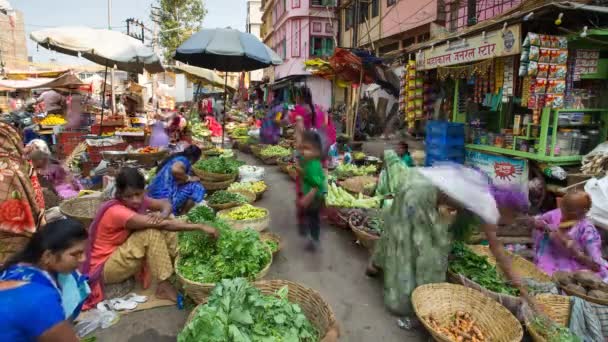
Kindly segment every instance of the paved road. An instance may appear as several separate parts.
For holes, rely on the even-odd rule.
[[[332,307],[340,325],[342,334],[341,341],[350,342],[363,342],[382,341],[387,342],[422,341],[426,339],[424,334],[418,331],[410,332],[397,328],[396,318],[387,313],[383,305],[380,281],[365,278],[364,271],[367,260],[367,252],[354,243],[352,233],[329,226],[323,226],[322,237],[322,250],[315,255],[304,251],[304,242],[298,235],[295,223],[294,194],[294,185],[287,176],[279,172],[276,166],[267,167],[265,179],[270,188],[265,194],[263,199],[255,204],[269,209],[271,213],[271,230],[281,236],[286,245],[274,261],[267,278],[272,279],[287,279],[301,283],[317,290]],[[104,342],[174,341],[176,335],[183,326],[186,314],[173,308],[160,308],[127,315],[115,326],[97,334],[98,340]],[[256,160],[247,155],[242,155],[241,159],[250,164],[257,164]]]

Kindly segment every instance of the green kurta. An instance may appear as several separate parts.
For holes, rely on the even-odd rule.
[[[391,173],[393,159],[398,157],[393,153],[385,153],[385,160],[391,183],[396,191],[393,204],[384,211],[384,231],[376,246],[372,262],[383,269],[384,279],[384,300],[389,310],[398,315],[413,315],[413,310],[410,297],[413,290],[420,285],[445,281],[445,277],[451,240],[447,224],[440,222],[439,214],[437,210],[437,189],[414,168],[403,168]]]

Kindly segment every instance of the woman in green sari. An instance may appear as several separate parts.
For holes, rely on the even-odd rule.
[[[406,168],[394,151],[385,151],[385,168],[381,176],[378,192],[383,195],[394,196],[393,203],[384,206],[384,228],[383,233],[377,244],[366,274],[375,275],[381,268],[383,272],[385,305],[394,314],[402,316],[413,316],[413,310],[410,298],[412,291],[417,287],[424,284],[444,282],[448,265],[448,256],[453,238],[449,228],[457,216],[467,212],[474,212],[485,224],[481,225],[487,235],[491,248],[500,266],[514,285],[519,286],[520,280],[513,272],[493,229],[501,216],[487,184],[483,185],[483,177],[472,170],[459,166],[424,168]],[[522,197],[518,197],[515,204],[506,203],[506,207],[520,206]],[[507,219],[509,215],[503,213],[503,218]]]

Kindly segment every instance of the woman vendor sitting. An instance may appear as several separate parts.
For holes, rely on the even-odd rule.
[[[589,195],[582,191],[567,193],[563,198],[559,208],[548,212],[536,218],[536,227],[534,234],[535,263],[541,270],[550,275],[557,271],[563,271],[572,272],[583,269],[589,269],[595,272],[604,280],[608,281],[608,263],[602,258],[601,247],[601,238],[596,228],[586,216],[591,206],[591,199]]]
[[[79,182],[56,160],[51,160],[49,155],[39,150],[34,150],[30,156],[33,165],[37,173],[44,181],[48,182],[50,187],[63,199],[69,199],[77,196],[83,188]]]
[[[200,149],[194,145],[190,145],[182,152],[170,156],[161,163],[157,168],[157,174],[152,180],[147,189],[147,193],[150,198],[159,199],[168,199],[172,206],[172,212],[175,216],[187,213],[195,204],[200,202],[204,199],[205,193],[205,189],[197,177],[190,176],[192,165],[198,161],[202,153]]]
[[[79,341],[69,320],[77,316],[87,292],[82,297],[78,288],[69,287],[67,282],[84,259],[84,252],[87,239],[87,233],[82,224],[74,220],[66,219],[52,222],[36,232],[22,251],[10,257],[0,270],[0,335],[0,341],[15,341],[75,342]],[[79,292],[67,294],[70,288]],[[79,280],[87,291],[86,282]]]
[[[103,300],[104,296],[101,284],[120,283],[139,273],[144,265],[144,285],[148,284],[145,270],[150,269],[152,276],[158,281],[156,296],[162,299],[177,300],[177,292],[169,280],[173,273],[173,260],[177,250],[177,231],[199,230],[216,237],[218,233],[215,229],[206,225],[191,224],[168,218],[171,213],[171,204],[165,200],[152,199],[145,196],[145,179],[135,168],[123,168],[116,178],[116,199],[103,203],[90,227],[90,237],[85,261],[83,265],[83,272],[89,276],[92,292],[86,304],[87,309]],[[146,211],[160,211],[160,214],[151,214]]]

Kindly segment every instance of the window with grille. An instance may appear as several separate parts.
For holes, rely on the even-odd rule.
[[[336,6],[336,0],[311,0],[311,6],[322,6],[326,7],[327,6],[331,7]]]
[[[334,43],[333,38],[329,37],[320,37],[310,36],[310,44],[311,50],[310,55],[318,57],[331,56],[333,53],[334,47]]]
[[[374,18],[378,16],[379,14],[379,0],[372,0],[371,3],[371,17]]]
[[[359,12],[360,16],[360,23],[361,23],[365,22],[368,18],[369,16],[369,4],[365,2],[361,2],[360,4],[360,8]]]
[[[346,8],[345,13],[345,30],[349,30],[353,25],[353,6]]]
[[[456,31],[468,26],[472,26],[479,22],[491,19],[516,6],[521,4],[523,0],[453,0],[446,2],[445,10],[446,18],[446,28],[450,31]]]

